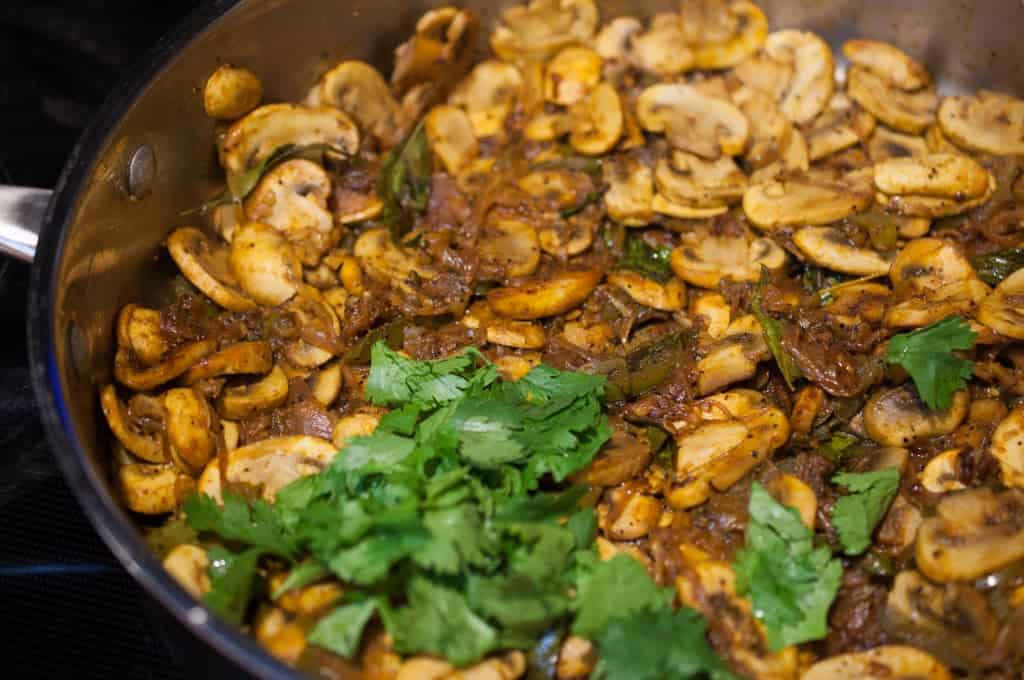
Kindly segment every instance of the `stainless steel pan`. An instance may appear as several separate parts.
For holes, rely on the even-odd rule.
[[[128,79],[115,90],[72,154],[54,191],[0,188],[0,251],[25,259],[34,259],[28,327],[34,385],[53,448],[74,491],[101,536],[125,567],[166,609],[204,641],[245,670],[261,677],[287,677],[289,670],[263,653],[253,641],[212,618],[169,578],[146,549],[131,518],[114,502],[107,476],[108,441],[97,409],[96,386],[110,379],[114,312],[169,273],[153,265],[168,229],[185,221],[181,213],[214,194],[221,177],[213,151],[214,124],[203,115],[200,93],[205,79],[223,60],[243,65],[261,74],[269,100],[299,99],[322,71],[342,58],[365,59],[388,71],[393,47],[403,40],[425,8],[441,3],[422,0],[212,0],[159,42]],[[926,63],[941,78],[944,91],[988,87],[1024,95],[1024,2],[1015,0],[761,0],[774,27],[802,27],[817,31],[835,44],[858,34],[896,43]],[[673,9],[678,0],[608,0],[601,3],[604,17],[625,13],[644,14]],[[490,26],[503,3],[484,0],[461,0]]]

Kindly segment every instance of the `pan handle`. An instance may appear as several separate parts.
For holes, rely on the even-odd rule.
[[[0,254],[7,255],[29,263],[33,260],[39,235],[50,198],[52,194],[50,190],[0,185]]]

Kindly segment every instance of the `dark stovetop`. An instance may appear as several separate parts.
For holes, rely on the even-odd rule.
[[[2,677],[179,679],[186,675],[165,646],[159,627],[150,623],[148,598],[115,560],[92,529],[59,474],[43,434],[29,384],[24,331],[28,265],[0,262],[0,325],[8,330],[0,348],[0,599],[4,621]],[[111,88],[148,46],[199,2],[190,0],[156,3],[120,0],[52,0],[45,2],[0,0],[0,129],[0,182],[45,187],[53,185],[76,139]]]

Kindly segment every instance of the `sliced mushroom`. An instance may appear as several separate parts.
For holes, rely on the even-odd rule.
[[[230,268],[240,286],[250,298],[262,304],[274,306],[285,302],[295,295],[302,281],[302,271],[299,259],[291,245],[279,232],[270,226],[253,221],[238,229],[231,244],[229,259]]]
[[[743,196],[743,209],[750,222],[764,230],[772,230],[778,227],[797,224],[823,225],[838,221],[861,212],[870,207],[872,200],[870,192],[862,191],[852,182],[823,183],[807,177],[790,180],[774,181],[750,186]]]
[[[631,62],[642,70],[661,77],[669,77],[677,75],[693,67],[694,54],[684,43],[679,15],[663,12],[654,16],[647,31],[633,35],[630,48]]]
[[[834,64],[831,48],[820,37],[808,31],[784,30],[770,33],[765,40],[764,49],[767,56],[790,67],[792,75],[780,101],[780,109],[792,122],[799,125],[810,122],[826,107],[834,91]]]
[[[172,463],[155,465],[146,463],[123,462],[118,465],[116,473],[116,486],[125,504],[131,511],[147,515],[161,515],[175,511],[181,504],[186,496],[195,488],[195,481],[189,476],[180,472]]]
[[[887,43],[865,39],[856,39],[845,42],[842,48],[843,53],[852,64],[862,67],[883,78],[900,89],[907,91],[914,91],[929,86],[932,80],[925,67],[901,50]]]
[[[363,131],[378,137],[386,146],[392,146],[398,141],[400,108],[387,82],[376,68],[363,62],[351,60],[341,62],[325,74],[310,93],[306,102],[312,106],[326,105],[340,110],[352,117]]]
[[[772,270],[782,267],[786,260],[786,254],[774,241],[764,238],[754,238],[748,233],[737,235],[722,234],[718,235],[704,228],[682,233],[680,245],[671,252],[670,265],[677,276],[692,285],[704,288],[716,289],[723,278],[738,281],[755,281],[759,278],[762,265]]]
[[[146,430],[133,420],[120,400],[113,385],[108,385],[101,390],[101,407],[111,431],[123,447],[132,454],[145,461],[152,463],[165,463],[168,459],[164,448],[162,432],[159,430],[152,432]]]
[[[737,78],[739,82],[748,87],[767,94],[777,103],[781,102],[786,93],[794,74],[794,63],[779,61],[770,57],[762,51],[736,65],[730,73]]]
[[[133,304],[129,304],[122,309],[118,316],[118,343],[126,346],[134,359],[146,366],[152,366],[160,363],[168,349],[168,344],[161,327],[161,315],[159,311]]]
[[[926,518],[919,528],[915,552],[917,566],[924,575],[937,582],[970,581],[996,571],[1024,558],[1024,493],[1015,488],[998,494],[987,488],[977,488],[947,495],[940,500],[936,507],[937,516]]]
[[[700,420],[693,427],[682,424],[683,430],[676,440],[678,447],[675,472],[678,484],[667,496],[668,503],[678,508],[690,507],[693,499],[692,488],[726,490],[753,468],[771,457],[772,453],[786,442],[789,435],[788,421],[784,413],[768,403],[762,395],[750,390],[739,389],[713,395],[696,402]]]
[[[594,644],[587,639],[570,634],[563,642],[558,655],[558,659],[555,670],[555,675],[558,680],[571,680],[588,677],[598,663],[598,653]]]
[[[562,314],[578,306],[586,299],[601,280],[603,273],[599,268],[581,271],[563,271],[546,280],[530,282],[522,285],[495,289],[488,293],[487,298],[496,314],[512,319],[531,320]]]
[[[179,469],[192,476],[198,476],[209,461],[217,452],[217,418],[206,399],[195,389],[186,387],[168,390],[163,396],[163,403],[166,414],[166,430],[170,456]]]
[[[899,386],[881,389],[875,392],[864,407],[864,423],[867,434],[876,441],[886,446],[905,446],[932,437],[951,433],[962,423],[968,412],[970,398],[966,390],[959,390],[953,396],[952,405],[946,410],[930,410],[919,397],[916,391],[908,382]]]
[[[285,305],[285,309],[291,314],[295,325],[299,330],[302,337],[288,342],[284,348],[284,354],[290,364],[299,368],[314,369],[324,364],[336,355],[340,348],[340,339],[341,329],[340,322],[333,308],[319,291],[309,286],[302,286],[297,295]]]
[[[813,489],[797,477],[783,473],[769,479],[765,484],[766,489],[770,492],[772,496],[782,504],[793,508],[797,510],[804,525],[813,530],[815,525],[818,503]]]
[[[944,451],[931,458],[922,471],[920,477],[921,486],[927,491],[937,494],[961,490],[967,487],[960,481],[961,459],[964,449],[955,448]]]
[[[850,97],[886,125],[901,131],[913,134],[919,134],[935,121],[935,116],[939,101],[934,89],[930,87],[913,92],[905,92],[881,77],[863,67],[855,65],[849,69],[847,77],[847,92]]]
[[[657,213],[682,219],[701,219],[715,217],[724,214],[728,211],[728,206],[698,207],[674,202],[660,194],[656,194],[652,200],[651,207]]]
[[[322,167],[308,160],[294,159],[280,164],[267,172],[245,202],[246,217],[251,221],[266,224],[277,230],[289,242],[302,263],[308,266],[315,266],[329,249],[334,246],[340,234],[335,231],[333,217],[326,204],[331,191],[331,181]]]
[[[205,113],[210,117],[223,120],[229,120],[242,117],[258,106],[263,94],[263,88],[260,79],[249,69],[223,64],[209,76],[204,86],[203,99]]]
[[[902,249],[891,266],[889,275],[893,286],[893,303],[886,315],[885,324],[890,327],[920,327],[933,323],[953,314],[971,314],[989,293],[989,289],[979,278],[968,260],[954,244],[938,239],[922,238],[910,241]]]
[[[318,403],[325,407],[329,407],[337,400],[344,382],[340,363],[335,361],[317,371],[309,380],[311,392]]]
[[[952,680],[953,676],[944,665],[930,655],[914,647],[899,645],[885,645],[861,652],[855,652],[834,656],[814,664],[801,676],[801,680]]]
[[[114,375],[118,382],[134,390],[143,391],[151,390],[181,375],[193,365],[216,350],[217,340],[210,338],[188,344],[165,357],[162,363],[140,369],[136,366],[124,341],[119,342],[119,346],[115,355],[114,368]]]
[[[883,126],[878,125],[868,141],[867,150],[872,162],[881,163],[890,159],[927,156],[933,152],[924,138],[914,135],[909,135],[893,131]]]
[[[530,223],[509,219],[488,220],[482,229],[479,245],[481,268],[488,276],[492,275],[501,280],[507,280],[532,274],[539,266],[541,254],[537,231]]]
[[[352,438],[362,436],[368,436],[374,432],[380,421],[380,414],[373,412],[358,412],[339,419],[332,432],[332,444],[339,449],[343,449]]]
[[[724,336],[729,326],[731,315],[731,309],[729,305],[721,294],[702,291],[690,297],[690,316],[697,321],[707,335],[712,339],[718,339]],[[718,288],[716,284],[713,288]]]
[[[353,252],[364,272],[381,283],[393,285],[406,292],[415,292],[409,280],[420,279],[433,279],[437,274],[434,269],[422,263],[417,252],[395,246],[386,229],[371,229],[360,235],[353,248]]]
[[[746,177],[730,157],[722,157],[714,161],[706,161],[697,156],[684,152],[677,151],[672,154],[671,162],[664,158],[658,162],[655,172],[655,184],[660,194],[674,203],[702,208],[709,208],[732,204],[740,201],[747,186]]]
[[[219,151],[221,164],[230,176],[238,176],[257,169],[275,152],[284,147],[293,146],[325,145],[348,155],[353,155],[358,151],[360,138],[358,127],[346,114],[336,109],[327,107],[309,108],[293,104],[270,104],[258,108],[232,125],[221,141]]]
[[[538,241],[543,251],[558,258],[567,258],[584,252],[590,248],[593,242],[594,232],[592,225],[585,221],[571,220],[566,222],[560,222],[550,227],[542,229],[538,234]]]
[[[210,562],[207,551],[199,546],[191,544],[181,544],[172,549],[163,560],[164,569],[195,599],[200,600],[212,588],[208,573]]]
[[[986,90],[982,90],[972,95],[946,97],[939,108],[938,121],[942,133],[957,145],[975,151],[997,155],[1024,155],[1024,100],[1001,93]]]
[[[638,273],[626,270],[610,273],[607,277],[607,283],[626,292],[636,302],[645,306],[664,311],[678,311],[685,305],[685,286],[682,281],[674,279],[662,284],[647,278]]]
[[[834,93],[824,111],[812,121],[806,135],[809,156],[812,161],[824,158],[875,136],[876,122],[874,117],[842,93]]]
[[[704,158],[715,159],[722,155],[737,155],[743,152],[749,139],[750,129],[747,119],[737,107],[729,101],[705,94],[695,87],[683,84],[658,84],[645,89],[637,101],[636,108],[638,121],[647,131],[665,134],[670,144],[679,150],[688,151]]]
[[[644,470],[653,455],[647,440],[623,429],[614,428],[610,438],[590,464],[570,477],[574,482],[595,486],[614,487],[635,477]]]
[[[302,435],[270,438],[235,449],[229,453],[223,469],[228,485],[242,485],[253,488],[266,500],[272,501],[278,490],[299,478],[318,473],[329,464],[337,452],[337,448],[329,441],[311,436]],[[213,460],[207,466],[199,479],[197,490],[221,502],[224,485],[221,461]]]
[[[479,63],[460,84],[450,98],[450,103],[465,109],[470,120],[475,136],[480,139],[499,135],[503,132],[506,120],[516,105],[517,97],[523,85],[523,77],[520,71],[513,65],[495,60],[489,60]]]
[[[793,241],[803,254],[816,264],[825,268],[847,274],[858,276],[877,276],[887,274],[891,265],[891,259],[867,247],[860,247],[850,244],[839,229],[832,227],[806,227],[793,234]]]
[[[530,371],[542,362],[542,354],[534,352],[529,352],[520,354],[507,354],[497,358],[495,362],[502,380],[509,382],[515,382],[526,376]]]
[[[1000,465],[1002,481],[1008,487],[1024,487],[1024,407],[1018,405],[999,424],[992,435],[990,452]]]
[[[1002,281],[996,288],[990,296],[985,297],[978,308],[977,319],[986,326],[1006,337],[1017,339],[1024,339],[1024,297],[1024,270],[1018,270]]]
[[[896,158],[877,163],[874,167],[874,182],[879,191],[892,195],[915,195],[944,198],[964,201],[980,197],[987,193],[994,178],[980,163],[963,155],[941,154],[930,154],[925,156],[910,158]]]
[[[261,374],[268,372],[273,367],[273,356],[270,343],[266,341],[246,341],[233,344],[203,358],[188,369],[181,377],[181,382],[186,385],[193,385],[197,382],[211,378],[228,375]]]
[[[524,129],[524,135],[529,139],[535,141],[553,141],[561,138],[572,130],[573,118],[566,112],[541,113],[528,121]]]
[[[574,105],[571,111],[572,125],[570,136],[570,143],[576,151],[588,155],[601,155],[611,150],[622,135],[624,127],[624,117],[622,101],[614,86],[608,83],[600,83]]]
[[[489,304],[485,301],[479,301],[471,306],[462,319],[462,324],[469,328],[482,331],[487,341],[493,344],[520,349],[538,349],[546,345],[546,335],[543,328],[538,324],[525,321],[520,321],[496,318]]]
[[[431,150],[440,158],[447,172],[453,176],[457,176],[470,166],[479,154],[479,145],[469,117],[461,108],[444,105],[432,108],[425,120],[425,127]]]
[[[166,246],[170,255],[186,278],[207,297],[220,306],[231,311],[247,311],[257,308],[256,302],[239,289],[237,281],[229,266],[229,250],[215,243],[199,230],[192,227],[181,227],[170,234],[167,239]]]
[[[762,328],[754,316],[746,315],[732,321],[722,334],[722,338],[708,347],[705,354],[697,363],[697,392],[702,396],[710,394],[728,385],[751,378],[756,374],[759,363],[769,358],[770,354],[764,339]]]
[[[271,410],[282,404],[288,396],[288,379],[281,366],[275,366],[267,375],[260,380],[247,385],[226,388],[217,400],[217,409],[222,417],[232,420],[239,420],[263,412]]]
[[[695,3],[683,3],[682,8],[683,13],[682,17],[684,29],[692,35],[696,33],[701,39],[691,46],[693,53],[693,67],[699,69],[723,69],[736,65],[754,54],[764,43],[768,34],[768,21],[761,9],[755,4],[743,0],[722,7],[723,12],[729,14],[731,32],[725,35],[710,36],[706,29],[706,22],[688,22],[687,7],[695,5]]]
[[[761,168],[778,160],[787,142],[786,138],[793,130],[792,124],[781,112],[775,99],[769,94],[754,87],[742,85],[730,93],[731,100],[736,104],[747,119],[750,127],[750,144],[744,156],[745,160],[754,168]],[[806,169],[806,160],[802,169]]]
[[[650,168],[638,159],[628,157],[609,160],[602,164],[605,182],[610,186],[604,195],[605,207],[610,218],[627,226],[645,226],[655,220],[655,214],[652,208],[652,202],[654,198],[654,174]]]
[[[586,97],[600,83],[603,60],[597,52],[587,47],[571,46],[560,50],[547,65],[544,82],[545,98],[550,102],[565,106],[572,106]]]
[[[622,16],[613,19],[602,27],[593,40],[593,46],[596,52],[607,62],[612,62],[617,66],[623,66],[630,58],[631,45],[634,37],[643,31],[643,25],[637,18],[629,16]]]
[[[594,34],[599,21],[599,12],[593,0],[533,0],[527,5],[517,5],[505,10],[502,14],[503,23],[494,30],[491,37],[491,48],[503,59],[510,61],[543,60],[564,46],[575,43],[585,44]]]
[[[625,489],[619,488],[611,491],[607,496],[610,508],[608,512],[609,519],[605,533],[611,540],[624,541],[639,539],[650,533],[657,525],[662,513],[662,502],[651,495],[640,493],[632,493]]]

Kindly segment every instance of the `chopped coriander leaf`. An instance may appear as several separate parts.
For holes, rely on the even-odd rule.
[[[277,599],[286,593],[316,582],[329,575],[330,571],[325,565],[314,559],[307,559],[290,570],[287,577],[271,594],[271,599]]]
[[[619,268],[633,271],[660,283],[664,283],[672,278],[673,273],[669,264],[671,249],[667,247],[657,247],[649,245],[642,237],[631,234],[627,237],[625,245],[625,253],[617,264]]]
[[[973,375],[973,362],[953,355],[954,351],[972,349],[977,335],[961,317],[951,316],[924,328],[912,332],[894,336],[889,340],[886,361],[904,368],[912,378],[922,400],[931,410],[945,410],[951,406],[954,393],[966,387],[966,380]]]
[[[900,474],[897,468],[888,468],[864,473],[841,473],[832,477],[832,482],[847,489],[850,493],[842,497],[833,505],[832,522],[838,533],[840,543],[847,555],[855,555],[863,553],[871,544],[873,531],[888,509],[898,490],[900,482]]]
[[[746,546],[737,555],[734,566],[739,594],[750,598],[754,606],[754,614],[765,623],[770,648],[775,652],[786,646],[823,638],[828,630],[827,617],[829,609],[836,596],[842,576],[842,566],[839,560],[833,559],[827,547],[814,548],[813,532],[803,524],[797,511],[778,502],[756,481],[751,490]]]
[[[858,438],[853,435],[843,432],[835,432],[829,440],[819,448],[819,452],[835,464],[839,464],[849,449],[859,442]]]
[[[363,631],[379,606],[377,600],[369,599],[363,601],[341,606],[319,620],[310,631],[307,638],[310,643],[335,653],[344,658],[352,658],[358,650]]]
[[[210,563],[208,570],[211,588],[205,596],[205,602],[213,611],[226,620],[237,625],[241,624],[249,604],[256,579],[258,562],[264,552],[259,548],[251,548],[237,554],[216,546],[208,551]]]
[[[669,606],[674,596],[673,591],[659,588],[651,579],[644,566],[632,557],[625,555],[618,555],[609,560],[598,562],[591,571],[580,579],[576,601],[577,615],[572,627],[572,633],[585,637],[592,637],[605,630],[614,619],[625,617],[647,610],[655,611]],[[630,593],[628,598],[610,597],[611,593]]]
[[[766,313],[762,306],[762,292],[769,279],[768,270],[762,265],[761,276],[759,281],[755,287],[751,307],[751,311],[760,323],[765,341],[774,358],[787,385],[790,389],[794,389],[796,379],[801,376],[801,372],[793,358],[782,345],[782,338],[784,326],[783,322],[774,318]]]
[[[281,523],[269,504],[259,499],[250,502],[240,495],[224,492],[222,505],[218,505],[214,499],[206,495],[192,494],[185,500],[184,509],[188,524],[193,530],[213,532],[224,538],[258,548],[265,552],[289,559],[295,555],[296,549],[294,538]]]

